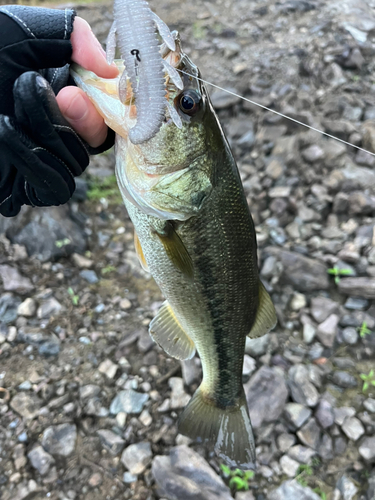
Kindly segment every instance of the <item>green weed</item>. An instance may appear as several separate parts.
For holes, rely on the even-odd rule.
[[[249,482],[254,476],[255,472],[250,470],[248,471],[243,471],[239,469],[235,469],[233,472],[227,465],[221,464],[220,466],[225,478],[229,478],[229,486],[233,491],[248,490],[249,488]]]
[[[352,274],[352,270],[348,269],[341,269],[336,266],[332,267],[334,268],[327,269],[327,273],[334,276],[334,280],[337,285],[340,281],[340,278],[343,276],[347,276]]]
[[[69,287],[67,291],[71,299],[73,305],[76,306],[79,304],[79,295],[76,295],[71,287]]]
[[[89,200],[98,201],[102,198],[104,198],[113,203],[121,203],[122,199],[117,184],[116,175],[112,175],[101,179],[96,178],[90,182],[90,188],[87,193],[88,198]]]
[[[55,245],[57,248],[61,248],[70,244],[71,242],[72,241],[68,238],[64,238],[64,239],[55,241]]]
[[[302,464],[298,467],[297,472],[296,480],[301,486],[305,487],[308,486],[307,479],[307,477],[309,477],[313,475],[313,470],[311,466],[306,464]]]
[[[363,338],[367,335],[369,335],[373,332],[367,327],[367,323],[364,321],[361,326],[357,328],[357,332],[358,331],[361,338]]]
[[[113,265],[109,265],[101,269],[101,274],[106,275],[104,274],[108,274],[112,272],[116,271],[116,267],[112,266]]]
[[[365,393],[370,387],[371,386],[375,386],[375,372],[372,368],[371,370],[367,375],[363,373],[359,375],[361,376],[360,377],[364,382],[362,389],[362,392]]]

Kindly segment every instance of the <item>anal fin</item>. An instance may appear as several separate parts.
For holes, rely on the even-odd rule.
[[[155,317],[151,322],[149,326],[149,332],[154,341],[163,348],[166,353],[175,358],[181,360],[191,359],[195,353],[195,346],[193,341],[185,332],[182,328],[168,302],[166,300]]]
[[[264,335],[274,328],[277,322],[277,318],[275,309],[271,299],[262,282],[259,279],[259,303],[254,323],[248,337],[252,339],[257,338]]]
[[[149,272],[149,270],[143,251],[137,234],[134,230],[134,240],[135,250],[138,257],[140,263],[142,267],[145,271]]]

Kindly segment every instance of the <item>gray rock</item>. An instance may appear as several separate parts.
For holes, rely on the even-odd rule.
[[[169,456],[156,456],[153,461],[152,466],[152,472],[159,490],[161,495],[171,500],[232,500],[232,496],[229,489],[203,458],[193,450],[184,445],[181,445],[171,449]]]
[[[43,301],[43,302],[40,306],[37,311],[37,315],[39,319],[46,319],[57,315],[61,312],[63,308],[61,304],[53,297],[51,297]]]
[[[300,445],[295,445],[289,449],[288,454],[289,456],[299,462],[305,464],[310,464],[312,457],[317,454],[316,453],[313,449],[305,447],[306,446]]]
[[[375,413],[375,399],[371,398],[367,398],[363,403],[363,407],[364,406],[366,410],[372,413]]]
[[[332,347],[336,336],[338,331],[339,316],[335,314],[331,314],[327,319],[318,326],[316,334],[319,339],[324,346],[328,347]]]
[[[36,309],[36,304],[34,300],[32,298],[28,297],[19,305],[17,311],[18,315],[27,317],[31,317],[35,315]]]
[[[324,157],[324,152],[322,148],[320,148],[320,146],[316,144],[313,144],[301,152],[303,158],[309,163],[314,163],[320,160]]]
[[[142,474],[151,462],[153,456],[150,443],[145,441],[145,442],[136,443],[129,446],[123,451],[121,459],[122,463],[126,466],[130,473],[135,475]]]
[[[354,296],[358,296],[370,299],[375,299],[375,278],[359,277],[352,277],[350,278],[341,279],[338,284],[338,288],[340,292],[346,295]]]
[[[280,460],[280,466],[282,470],[288,477],[292,477],[294,478],[297,474],[298,469],[300,465],[300,463],[291,458],[287,455],[283,455]]]
[[[295,436],[292,434],[283,433],[277,437],[277,443],[279,450],[283,453],[287,451],[295,444],[296,440]]]
[[[99,282],[99,279],[95,271],[87,269],[83,269],[85,270],[80,271],[79,275],[84,279],[90,284],[95,284]]]
[[[21,294],[26,294],[33,290],[34,286],[29,278],[21,276],[17,268],[12,267],[8,265],[0,265],[0,276],[3,282],[3,289],[6,291],[15,292]]]
[[[288,421],[292,424],[294,429],[298,429],[308,420],[311,415],[312,411],[308,408],[298,403],[287,403],[285,406],[284,413]]]
[[[106,375],[107,378],[111,380],[115,377],[118,370],[118,365],[114,363],[110,359],[106,359],[99,365],[98,370],[102,374]]]
[[[320,437],[321,431],[314,418],[311,418],[297,433],[298,437],[303,444],[315,450],[317,450],[320,443]]]
[[[311,314],[318,324],[324,321],[332,314],[338,313],[339,309],[339,304],[336,302],[326,297],[322,296],[312,297],[310,306]]]
[[[287,386],[282,373],[279,369],[266,366],[262,366],[251,378],[244,386],[252,423],[253,427],[257,428],[265,423],[277,420],[281,414],[288,396]]]
[[[342,496],[342,500],[353,500],[358,491],[357,487],[355,485],[349,477],[348,477],[344,474],[338,481],[336,485],[337,488],[340,492]]]
[[[350,440],[357,441],[365,432],[365,430],[361,422],[355,417],[347,417],[341,427],[343,431]]]
[[[183,379],[178,377],[172,377],[168,380],[168,384],[171,388],[170,405],[171,409],[177,409],[184,408],[190,400],[190,396],[184,391],[183,383]]]
[[[97,431],[99,437],[104,448],[108,450],[111,455],[115,456],[119,454],[123,449],[125,445],[125,441],[118,435],[111,431],[106,429],[102,429]]]
[[[7,234],[12,243],[17,243],[26,247],[29,256],[35,256],[42,261],[47,261],[67,256],[75,252],[83,254],[86,249],[86,240],[83,232],[77,224],[70,218],[69,207],[65,205],[58,207],[50,207],[29,212],[31,220],[27,224],[20,228],[11,228],[7,230]],[[68,239],[71,243],[61,246],[55,244],[59,241],[67,241]]]
[[[364,310],[368,308],[369,302],[368,300],[360,297],[348,297],[344,305],[345,308],[351,310]]]
[[[329,288],[329,282],[326,267],[323,263],[304,256],[298,253],[287,251],[277,247],[267,247],[266,254],[277,257],[278,260],[282,263],[283,271],[280,277],[280,284],[285,285],[290,285],[300,292],[311,292],[315,290],[325,290]]]
[[[320,498],[311,488],[302,486],[295,480],[288,480],[281,484],[277,489],[272,491],[268,496],[268,500],[321,500]]]
[[[316,408],[315,413],[315,417],[318,422],[323,429],[325,429],[333,425],[335,419],[333,410],[332,406],[326,399],[322,399]]]
[[[199,380],[200,376],[201,370],[198,358],[194,357],[192,359],[188,360],[181,361],[181,366],[183,378],[184,382],[186,386],[190,386],[194,382]]]
[[[371,476],[368,480],[368,485],[367,496],[367,500],[375,500],[375,475],[373,472]]]
[[[130,484],[137,481],[138,477],[137,475],[132,474],[129,472],[125,472],[123,475],[123,482],[127,484]]]
[[[49,427],[44,431],[42,439],[42,444],[45,450],[50,454],[55,455],[67,457],[73,452],[75,447],[77,435],[77,429],[75,425],[66,423],[58,425]]]
[[[359,452],[363,459],[367,461],[373,461],[375,458],[375,436],[371,436],[373,437],[366,437],[362,442],[359,448]]]
[[[27,455],[29,459],[32,466],[33,467],[38,470],[39,473],[43,476],[49,472],[50,468],[55,462],[54,458],[48,453],[44,450],[42,446],[39,445],[31,450]]]
[[[333,448],[333,442],[331,436],[328,434],[323,434],[318,449],[318,453],[320,457],[326,460],[330,460],[334,457]]]
[[[312,324],[308,323],[304,323],[303,328],[303,340],[308,344],[309,344],[314,340],[316,333],[316,329]]]
[[[216,90],[218,91],[213,92],[211,96],[211,100],[214,108],[219,110],[222,109],[229,108],[235,105],[236,103],[240,102],[240,98],[232,94],[228,94],[228,92],[220,90]],[[226,89],[229,90],[235,94],[238,94],[238,91],[234,88],[230,88]]]
[[[21,300],[17,297],[10,293],[4,293],[0,298],[0,321],[6,324],[13,323],[17,318],[18,313],[17,313]]]
[[[237,492],[235,496],[235,500],[255,500],[254,494],[250,491],[239,491],[241,492]]]
[[[352,327],[347,327],[343,329],[341,333],[343,341],[349,345],[353,345],[357,343],[359,337],[356,329]]]
[[[53,339],[42,341],[38,348],[38,353],[43,356],[45,357],[49,357],[56,356],[59,354],[60,350],[60,345],[59,341],[55,338],[51,338]]]
[[[353,417],[356,413],[356,412],[355,408],[351,407],[338,407],[340,408],[335,408],[333,409],[334,413],[335,421],[336,424],[341,426],[344,422],[347,417]]]
[[[35,418],[38,414],[42,404],[42,401],[35,395],[24,392],[20,392],[13,397],[10,403],[11,408],[23,417],[27,419],[31,419]]]
[[[267,352],[267,347],[269,346],[270,338],[270,334],[268,333],[258,338],[252,339],[246,336],[245,353],[249,355],[256,357],[261,356]]]
[[[357,387],[358,384],[356,378],[352,375],[346,371],[336,370],[332,375],[332,382],[340,387],[345,388],[353,388]]]
[[[149,395],[147,394],[137,392],[131,389],[127,389],[119,392],[112,402],[110,406],[110,413],[116,415],[120,412],[130,413],[134,414],[138,414],[142,411],[144,404],[149,400]]]
[[[288,381],[292,396],[294,401],[301,404],[305,406],[314,407],[318,403],[319,395],[314,385],[310,382],[308,370],[305,365],[298,364],[291,367],[288,374]]]
[[[246,354],[244,355],[243,374],[243,375],[248,377],[252,375],[256,368],[256,363],[255,359]]]

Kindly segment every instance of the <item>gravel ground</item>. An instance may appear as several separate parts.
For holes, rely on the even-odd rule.
[[[75,198],[68,206],[48,209],[26,209],[15,219],[0,220],[0,498],[6,500],[45,499],[76,500],[123,499],[216,500],[375,500],[375,158],[313,132],[216,89],[211,96],[238,162],[248,200],[257,228],[261,276],[276,305],[279,322],[273,333],[247,343],[243,377],[257,443],[258,468],[253,476],[236,484],[220,467],[220,462],[202,447],[177,434],[176,419],[202,378],[199,358],[182,364],[164,354],[151,340],[146,329],[163,299],[153,280],[140,267],[134,250],[132,226],[115,187],[113,151],[94,158],[88,172],[79,182]],[[368,0],[194,1],[182,6],[179,0],[152,3],[157,13],[182,35],[184,49],[200,67],[204,78],[355,144],[375,151],[375,2]],[[76,6],[103,42],[111,22],[111,4],[94,3]]]

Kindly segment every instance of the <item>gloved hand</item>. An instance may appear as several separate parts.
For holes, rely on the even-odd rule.
[[[89,155],[104,151],[113,144],[114,134],[110,130],[104,143],[98,148],[92,148],[80,138],[60,112],[55,96],[59,91],[69,83],[69,63],[72,56],[72,46],[70,42],[75,14],[71,9],[59,10],[18,6],[2,6],[0,10],[0,214],[7,216],[15,216],[23,204],[38,206],[60,205],[68,201],[74,192],[75,186],[74,177],[80,175],[89,164]],[[81,63],[85,57],[81,55],[74,60]]]

